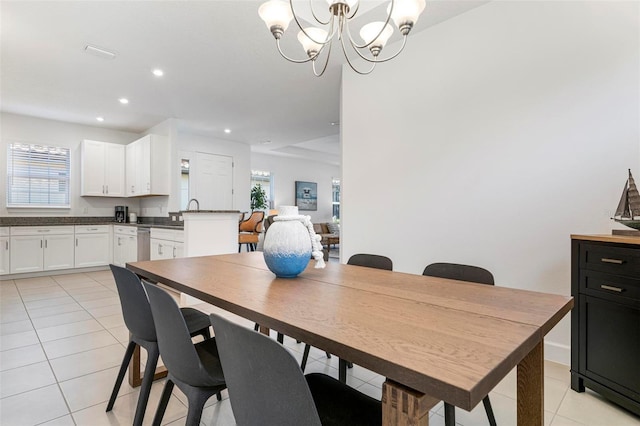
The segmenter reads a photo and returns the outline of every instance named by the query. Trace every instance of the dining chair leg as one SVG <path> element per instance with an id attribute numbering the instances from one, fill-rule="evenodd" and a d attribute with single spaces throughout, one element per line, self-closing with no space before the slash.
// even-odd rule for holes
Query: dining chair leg
<path id="1" fill-rule="evenodd" d="M 210 393 L 199 392 L 188 395 L 188 411 L 185 426 L 199 426 L 205 404 L 211 395 Z"/>
<path id="2" fill-rule="evenodd" d="M 259 331 L 259 327 L 260 327 L 258 323 L 255 323 L 254 327 L 254 331 L 258 332 Z"/>
<path id="3" fill-rule="evenodd" d="M 242 244 L 239 244 L 238 247 L 238 253 L 240 253 L 241 252 Z"/>
<path id="4" fill-rule="evenodd" d="M 283 344 L 284 339 L 284 335 L 283 334 L 278 332 L 277 335 L 277 339 L 278 343 Z"/>
<path id="5" fill-rule="evenodd" d="M 221 392 L 217 392 L 219 393 L 216 393 L 216 397 L 218 401 L 221 401 L 222 399 Z"/>
<path id="6" fill-rule="evenodd" d="M 339 361 L 339 381 L 342 383 L 346 384 L 347 374 L 347 361 L 344 360 L 340 358 Z"/>
<path id="7" fill-rule="evenodd" d="M 113 390 L 107 406 L 106 411 L 107 412 L 111 411 L 113 407 L 128 367 L 132 356 L 134 351 L 137 344 L 132 341 L 130 341 L 125 352 L 125 353 Z"/>
<path id="8" fill-rule="evenodd" d="M 304 352 L 303 353 L 303 357 L 301 363 L 301 369 L 304 374 L 305 368 L 307 363 L 310 350 L 310 346 L 309 344 L 305 344 Z"/>
<path id="9" fill-rule="evenodd" d="M 327 358 L 330 359 L 331 359 L 331 354 L 329 352 L 325 352 Z"/>
<path id="10" fill-rule="evenodd" d="M 488 395 L 483 399 L 483 403 L 489 422 L 490 426 L 497 426 L 490 400 Z"/>
<path id="11" fill-rule="evenodd" d="M 445 402 L 444 405 L 445 422 L 445 426 L 455 426 L 455 406 L 452 405 Z"/>
<path id="12" fill-rule="evenodd" d="M 167 405 L 171 396 L 174 384 L 170 379 L 167 379 L 158 406 L 156 413 L 153 420 L 152 426 L 160 426 L 164 415 L 166 410 Z"/>
<path id="13" fill-rule="evenodd" d="M 148 353 L 143 379 L 140 387 L 140 391 L 133 424 L 135 426 L 140 426 L 142 425 L 152 385 L 159 356 L 159 350 L 157 345 L 146 348 Z"/>

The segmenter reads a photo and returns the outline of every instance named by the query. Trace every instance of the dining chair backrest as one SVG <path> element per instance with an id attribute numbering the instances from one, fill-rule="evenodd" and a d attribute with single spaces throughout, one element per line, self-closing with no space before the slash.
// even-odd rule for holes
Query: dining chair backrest
<path id="1" fill-rule="evenodd" d="M 151 342 L 155 342 L 157 338 L 150 305 L 141 282 L 138 276 L 130 270 L 111 264 L 110 266 L 115 280 L 121 305 L 123 317 L 128 330 L 137 338 Z"/>
<path id="2" fill-rule="evenodd" d="M 157 334 L 157 338 L 160 354 L 169 372 L 178 379 L 194 387 L 216 386 L 224 382 L 224 377 L 212 375 L 202 364 L 197 353 L 181 311 L 173 297 L 158 286 L 142 281 L 150 303 Z"/>
<path id="3" fill-rule="evenodd" d="M 475 266 L 451 263 L 434 263 L 427 266 L 423 271 L 423 275 L 477 283 L 490 285 L 494 285 L 494 278 L 490 271 L 483 268 Z"/>
<path id="4" fill-rule="evenodd" d="M 271 425 L 322 425 L 309 387 L 295 358 L 280 344 L 264 335 L 231 322 L 212 313 L 210 317 L 216 338 L 220 359 L 229 391 L 230 400 L 237 424 L 246 426 Z"/>
<path id="5" fill-rule="evenodd" d="M 393 267 L 393 263 L 388 257 L 379 255 L 369 254 L 356 254 L 351 256 L 347 262 L 347 264 L 352 265 L 367 267 L 386 270 L 392 271 Z"/>
<path id="6" fill-rule="evenodd" d="M 261 224 L 264 218 L 264 211 L 253 211 L 248 219 L 242 220 L 239 224 L 239 232 L 260 232 L 261 228 Z"/>

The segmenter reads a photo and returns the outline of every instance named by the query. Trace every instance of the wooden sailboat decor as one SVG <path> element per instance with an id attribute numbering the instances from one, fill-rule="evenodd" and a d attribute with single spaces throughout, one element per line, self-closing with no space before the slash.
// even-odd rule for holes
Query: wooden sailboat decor
<path id="1" fill-rule="evenodd" d="M 627 226 L 634 229 L 640 230 L 640 194 L 634 180 L 629 168 L 629 175 L 626 183 L 619 203 L 615 213 L 614 220 Z"/>

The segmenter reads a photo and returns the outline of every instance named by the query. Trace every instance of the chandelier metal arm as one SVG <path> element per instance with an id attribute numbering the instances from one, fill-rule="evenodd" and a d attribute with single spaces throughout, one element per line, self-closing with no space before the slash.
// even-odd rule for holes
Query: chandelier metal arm
<path id="1" fill-rule="evenodd" d="M 379 63 L 386 62 L 396 57 L 402 52 L 406 45 L 407 37 L 408 36 L 404 34 L 402 44 L 399 50 L 395 53 L 389 57 L 382 59 L 378 59 L 377 57 L 373 59 L 371 59 L 360 53 L 360 51 L 356 49 L 352 49 L 357 53 L 358 56 L 368 62 L 373 63 Z"/>
<path id="2" fill-rule="evenodd" d="M 359 0 L 356 4 L 356 7 L 351 15 L 347 17 L 348 20 L 352 19 L 357 13 L 359 9 L 360 3 L 360 1 Z"/>
<path id="3" fill-rule="evenodd" d="M 330 30 L 328 33 L 327 38 L 324 42 L 316 40 L 308 34 L 302 26 L 295 12 L 293 4 L 293 0 L 289 0 L 290 5 L 293 17 L 297 25 L 300 29 L 305 35 L 307 37 L 312 41 L 317 44 L 325 45 L 331 40 L 334 35 L 333 31 Z M 333 28 L 333 16 L 330 21 Z M 317 21 L 320 23 L 322 21 Z"/>
<path id="4" fill-rule="evenodd" d="M 312 14 L 314 18 L 319 24 L 323 25 L 327 25 L 333 18 L 332 16 L 325 22 L 319 19 L 316 14 L 314 10 L 313 4 L 313 0 L 309 0 L 309 6 Z M 293 13 L 293 8 L 292 11 Z"/>
<path id="5" fill-rule="evenodd" d="M 390 20 L 392 15 L 395 4 L 395 0 L 391 0 L 391 7 L 384 25 L 382 25 L 380 30 L 378 34 L 369 42 L 363 45 L 360 45 L 354 41 L 352 37 L 350 32 L 349 25 L 346 25 L 348 38 L 352 46 L 357 49 L 361 49 L 369 47 L 384 31 Z"/>
<path id="6" fill-rule="evenodd" d="M 341 37 L 340 40 L 342 46 L 342 50 L 347 63 L 350 67 L 352 70 L 361 75 L 366 75 L 372 72 L 377 64 L 374 60 L 371 67 L 368 71 L 361 71 L 356 68 L 352 63 L 347 54 L 346 47 L 344 42 L 344 38 Z M 359 54 L 357 55 L 362 55 L 356 50 L 358 49 L 352 49 L 354 50 Z M 369 62 L 373 62 L 371 61 L 369 60 Z"/>
<path id="7" fill-rule="evenodd" d="M 311 61 L 312 61 L 317 58 L 320 53 L 323 49 L 321 49 L 315 54 L 305 59 L 300 60 L 291 58 L 286 55 L 282 50 L 280 44 L 280 40 L 276 38 L 276 42 L 277 48 L 282 57 L 291 62 L 296 63 L 305 63 Z"/>
<path id="8" fill-rule="evenodd" d="M 325 62 L 323 67 L 319 74 L 317 73 L 315 65 L 317 65 L 315 59 L 312 63 L 312 67 L 315 77 L 319 77 L 323 75 L 327 68 L 331 53 L 331 50 L 333 43 L 330 43 L 328 49 Z"/>

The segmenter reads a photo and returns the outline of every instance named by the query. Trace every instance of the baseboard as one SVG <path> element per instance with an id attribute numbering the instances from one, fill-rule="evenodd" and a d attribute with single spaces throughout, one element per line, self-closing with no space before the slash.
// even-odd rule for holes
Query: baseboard
<path id="1" fill-rule="evenodd" d="M 0 281 L 4 281 L 11 280 L 27 278 L 35 278 L 49 276 L 72 274 L 76 273 L 93 272 L 101 271 L 105 270 L 109 270 L 109 265 L 100 266 L 57 270 L 43 271 L 27 273 L 9 274 L 0 276 Z"/>
<path id="2" fill-rule="evenodd" d="M 548 341 L 544 341 L 544 359 L 569 366 L 571 363 L 571 353 L 570 346 Z"/>

